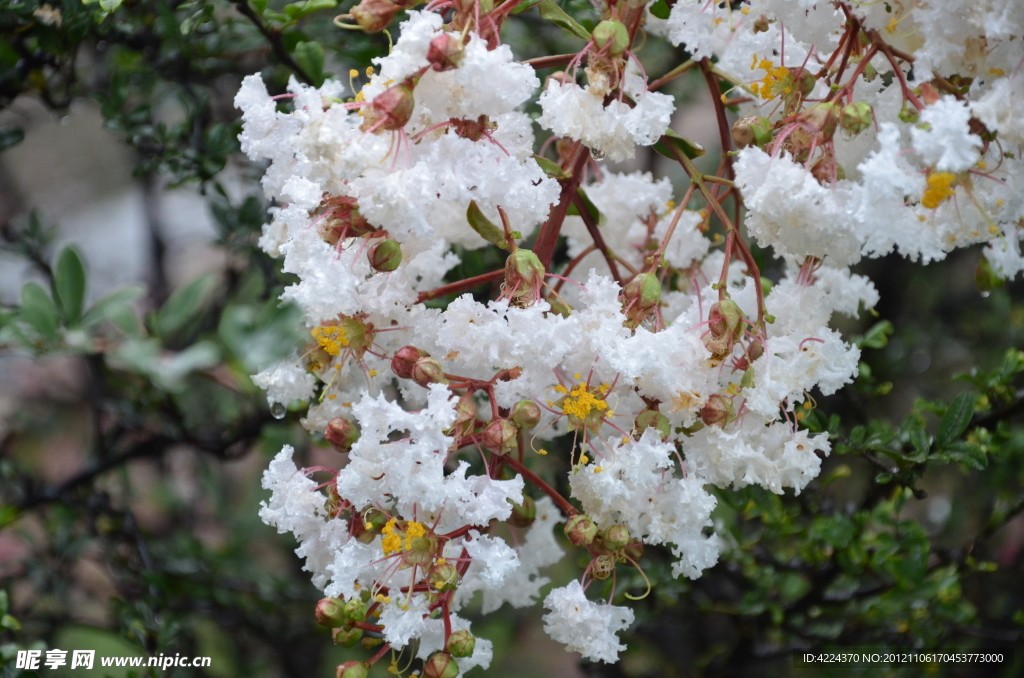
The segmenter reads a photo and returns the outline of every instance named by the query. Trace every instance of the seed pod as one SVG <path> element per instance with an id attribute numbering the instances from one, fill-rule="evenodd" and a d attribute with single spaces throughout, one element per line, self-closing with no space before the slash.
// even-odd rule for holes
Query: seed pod
<path id="1" fill-rule="evenodd" d="M 732 126 L 731 130 L 732 138 L 737 148 L 743 148 L 753 145 L 763 148 L 773 139 L 773 125 L 768 119 L 762 116 L 749 116 L 737 120 Z"/>
<path id="2" fill-rule="evenodd" d="M 616 550 L 623 548 L 632 542 L 631 536 L 627 527 L 623 525 L 613 525 L 602 531 L 602 540 L 607 547 Z"/>
<path id="3" fill-rule="evenodd" d="M 516 426 L 522 429 L 531 429 L 537 426 L 541 417 L 541 409 L 534 401 L 525 399 L 516 403 L 511 410 L 510 418 Z"/>
<path id="4" fill-rule="evenodd" d="M 424 678 L 455 678 L 459 673 L 459 669 L 457 664 L 450 654 L 443 652 L 436 652 L 428 658 L 424 665 L 423 672 Z"/>
<path id="5" fill-rule="evenodd" d="M 667 439 L 671 431 L 669 421 L 665 415 L 655 410 L 645 409 L 636 417 L 634 431 L 634 436 L 638 439 L 642 436 L 644 431 L 649 428 L 653 428 L 659 433 L 662 440 Z"/>
<path id="6" fill-rule="evenodd" d="M 516 447 L 517 443 L 518 428 L 509 419 L 498 419 L 494 420 L 485 428 L 481 437 L 481 443 L 486 449 L 499 454 L 504 454 L 510 451 Z"/>
<path id="7" fill-rule="evenodd" d="M 441 364 L 435 359 L 429 356 L 419 358 L 413 366 L 411 375 L 414 382 L 421 386 L 426 387 L 433 383 L 448 383 L 447 379 L 444 375 L 444 370 Z"/>
<path id="8" fill-rule="evenodd" d="M 592 38 L 599 52 L 607 47 L 607 54 L 614 57 L 620 55 L 629 48 L 630 40 L 628 31 L 624 24 L 616 20 L 602 20 L 594 29 L 592 33 Z"/>
<path id="9" fill-rule="evenodd" d="M 522 503 L 518 504 L 513 504 L 513 509 L 509 521 L 514 527 L 525 528 L 530 526 L 535 522 L 536 516 L 536 506 L 535 502 L 530 496 L 524 495 Z"/>
<path id="10" fill-rule="evenodd" d="M 403 258 L 400 244 L 396 241 L 391 239 L 385 239 L 370 247 L 367 254 L 370 265 L 372 269 L 378 272 L 390 272 L 396 270 L 402 262 Z"/>
<path id="11" fill-rule="evenodd" d="M 328 628 L 340 627 L 347 621 L 344 612 L 344 605 L 343 601 L 337 598 L 323 598 L 317 604 L 315 610 L 315 616 L 317 623 Z"/>
<path id="12" fill-rule="evenodd" d="M 446 644 L 445 649 L 453 656 L 458 658 L 471 656 L 475 649 L 475 637 L 467 630 L 463 629 L 454 632 L 450 635 Z"/>
<path id="13" fill-rule="evenodd" d="M 428 353 L 410 345 L 402 348 L 397 351 L 391 361 L 391 370 L 399 377 L 405 379 L 411 378 L 413 369 L 417 361 L 424 357 L 429 357 Z"/>
<path id="14" fill-rule="evenodd" d="M 325 428 L 324 435 L 326 440 L 330 443 L 334 450 L 340 453 L 348 453 L 359 437 L 359 429 L 352 421 L 344 417 L 335 417 L 329 421 Z"/>
<path id="15" fill-rule="evenodd" d="M 733 402 L 731 398 L 718 394 L 714 394 L 709 397 L 707 402 L 704 407 L 700 410 L 699 416 L 705 425 L 723 427 L 735 418 L 735 410 Z"/>
<path id="16" fill-rule="evenodd" d="M 864 101 L 857 101 L 843 107 L 840 114 L 840 125 L 844 131 L 852 135 L 856 135 L 869 128 L 872 124 L 873 119 L 872 114 L 872 108 L 868 102 Z"/>
<path id="17" fill-rule="evenodd" d="M 334 644 L 346 647 L 353 647 L 363 638 L 363 629 L 355 627 L 339 627 L 332 630 L 332 639 Z"/>
<path id="18" fill-rule="evenodd" d="M 353 661 L 349 661 L 337 666 L 336 671 L 336 678 L 366 678 L 368 674 L 368 663 Z"/>
<path id="19" fill-rule="evenodd" d="M 598 529 L 591 518 L 584 514 L 577 514 L 568 519 L 563 529 L 564 533 L 570 542 L 576 546 L 588 546 L 593 542 L 598 533 Z"/>

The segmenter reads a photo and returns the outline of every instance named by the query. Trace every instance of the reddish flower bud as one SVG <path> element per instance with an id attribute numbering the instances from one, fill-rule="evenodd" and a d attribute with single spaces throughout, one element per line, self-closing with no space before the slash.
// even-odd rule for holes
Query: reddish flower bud
<path id="1" fill-rule="evenodd" d="M 378 95 L 367 105 L 362 108 L 363 122 L 360 130 L 367 131 L 372 130 L 377 133 L 402 129 L 408 122 L 411 117 L 415 104 L 413 93 L 415 85 L 414 78 L 410 78 L 400 83 L 393 85 Z"/>
<path id="2" fill-rule="evenodd" d="M 317 604 L 315 610 L 315 616 L 317 623 L 328 628 L 333 628 L 342 626 L 346 621 L 343 601 L 337 598 L 323 598 Z"/>
<path id="3" fill-rule="evenodd" d="M 733 402 L 731 398 L 718 394 L 714 394 L 709 397 L 707 402 L 704 407 L 700 410 L 699 416 L 705 425 L 723 427 L 735 418 L 735 410 Z"/>
<path id="4" fill-rule="evenodd" d="M 371 268 L 376 271 L 381 272 L 390 272 L 396 270 L 402 262 L 403 258 L 400 244 L 396 241 L 391 239 L 385 239 L 370 247 L 368 251 L 368 258 Z"/>
<path id="5" fill-rule="evenodd" d="M 504 454 L 516 448 L 518 429 L 509 419 L 494 419 L 484 430 L 481 437 L 481 443 L 486 449 L 499 454 Z"/>
<path id="6" fill-rule="evenodd" d="M 518 504 L 513 504 L 513 509 L 509 521 L 513 526 L 523 528 L 529 527 L 535 522 L 536 516 L 536 506 L 535 501 L 530 497 L 524 494 L 522 503 Z"/>
<path id="7" fill-rule="evenodd" d="M 424 665 L 423 672 L 424 678 L 455 678 L 459 673 L 459 669 L 457 664 L 450 654 L 443 652 L 436 652 L 428 658 Z"/>
<path id="8" fill-rule="evenodd" d="M 588 546 L 593 542 L 598 533 L 598 529 L 591 518 L 584 514 L 577 514 L 568 519 L 563 529 L 564 533 L 570 542 L 576 546 Z"/>
<path id="9" fill-rule="evenodd" d="M 429 356 L 419 358 L 413 366 L 411 373 L 412 378 L 419 386 L 427 387 L 433 383 L 449 383 L 444 374 L 444 370 L 441 364 L 435 359 Z"/>
<path id="10" fill-rule="evenodd" d="M 408 379 L 412 377 L 412 371 L 417 361 L 424 357 L 429 357 L 428 353 L 410 345 L 402 348 L 397 351 L 391 361 L 391 369 L 397 376 L 404 379 Z"/>
<path id="11" fill-rule="evenodd" d="M 329 421 L 325 428 L 324 434 L 325 438 L 338 453 L 348 453 L 359 437 L 359 429 L 352 421 L 344 417 L 336 417 Z"/>
<path id="12" fill-rule="evenodd" d="M 459 67 L 463 63 L 465 46 L 461 37 L 456 34 L 445 32 L 432 39 L 427 52 L 426 58 L 434 70 L 439 72 L 451 70 Z"/>
<path id="13" fill-rule="evenodd" d="M 520 429 L 531 429 L 537 426 L 541 417 L 541 409 L 534 401 L 524 399 L 516 403 L 511 410 L 510 418 Z"/>
<path id="14" fill-rule="evenodd" d="M 475 649 L 475 637 L 467 630 L 463 629 L 453 632 L 446 643 L 445 649 L 454 657 L 468 657 L 472 655 Z"/>
<path id="15" fill-rule="evenodd" d="M 359 5 L 353 7 L 350 13 L 360 28 L 367 33 L 373 33 L 382 31 L 388 26 L 398 12 L 400 7 L 391 0 L 362 0 Z"/>

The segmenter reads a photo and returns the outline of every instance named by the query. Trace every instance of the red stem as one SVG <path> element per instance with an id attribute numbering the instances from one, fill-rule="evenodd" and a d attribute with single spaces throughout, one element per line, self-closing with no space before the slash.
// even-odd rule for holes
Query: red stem
<path id="1" fill-rule="evenodd" d="M 544 481 L 513 457 L 506 455 L 503 460 L 511 467 L 546 494 L 569 516 L 577 515 L 579 511 L 561 495 Z"/>

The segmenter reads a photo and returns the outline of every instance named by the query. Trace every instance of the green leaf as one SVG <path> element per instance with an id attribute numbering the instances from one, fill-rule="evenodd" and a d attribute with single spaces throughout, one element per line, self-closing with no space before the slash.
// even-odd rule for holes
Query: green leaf
<path id="1" fill-rule="evenodd" d="M 941 455 L 941 459 L 963 464 L 971 468 L 978 470 L 982 470 L 986 468 L 988 463 L 988 459 L 984 451 L 980 446 L 964 442 L 954 442 L 946 447 Z"/>
<path id="2" fill-rule="evenodd" d="M 669 144 L 688 158 L 693 159 L 701 156 L 707 151 L 698 143 L 682 136 L 669 128 L 662 137 L 653 146 L 654 150 L 660 154 L 675 161 L 676 157 L 670 148 Z"/>
<path id="3" fill-rule="evenodd" d="M 534 155 L 533 158 L 545 174 L 551 178 L 556 179 L 567 179 L 571 177 L 571 174 L 567 172 L 558 164 L 540 155 Z"/>
<path id="4" fill-rule="evenodd" d="M 9 600 L 7 591 L 3 589 L 0 589 L 0 615 L 4 615 L 7 614 L 9 607 Z"/>
<path id="5" fill-rule="evenodd" d="M 530 9 L 540 3 L 543 0 L 526 0 L 518 5 L 512 10 L 511 14 L 520 14 Z"/>
<path id="6" fill-rule="evenodd" d="M 668 19 L 671 9 L 666 1 L 667 0 L 656 0 L 658 1 L 650 5 L 650 11 L 653 16 L 660 19 Z"/>
<path id="7" fill-rule="evenodd" d="M 975 395 L 966 391 L 957 396 L 947 409 L 940 422 L 936 438 L 936 445 L 941 449 L 948 446 L 959 438 L 966 430 L 973 416 L 975 408 Z"/>
<path id="8" fill-rule="evenodd" d="M 889 336 L 893 334 L 894 328 L 891 322 L 887 320 L 883 320 L 873 325 L 863 337 L 855 337 L 854 341 L 858 347 L 863 348 L 881 349 L 887 345 Z"/>
<path id="9" fill-rule="evenodd" d="M 125 311 L 131 312 L 130 304 L 145 292 L 145 287 L 141 285 L 133 285 L 108 294 L 91 307 L 81 319 L 81 326 L 87 329 L 91 329 L 106 320 L 121 325 L 118 321 Z"/>
<path id="10" fill-rule="evenodd" d="M 154 331 L 159 335 L 165 337 L 175 333 L 185 327 L 198 313 L 201 309 L 216 281 L 216 277 L 210 273 L 199 278 L 174 292 L 156 315 L 153 322 Z"/>
<path id="11" fill-rule="evenodd" d="M 24 131 L 18 127 L 0 127 L 0 152 L 19 144 L 24 138 Z"/>
<path id="12" fill-rule="evenodd" d="M 84 301 L 86 280 L 84 267 L 77 251 L 70 246 L 60 252 L 54 273 L 54 297 L 62 310 L 64 318 L 68 324 L 75 324 L 80 318 Z"/>
<path id="13" fill-rule="evenodd" d="M 251 4 L 258 14 L 263 14 L 266 10 L 269 4 L 269 0 L 251 0 Z"/>
<path id="14" fill-rule="evenodd" d="M 504 230 L 493 223 L 484 215 L 474 200 L 470 204 L 467 210 L 467 219 L 471 227 L 486 240 L 500 248 L 506 250 L 510 250 L 505 237 Z"/>
<path id="15" fill-rule="evenodd" d="M 307 0 L 303 2 L 295 2 L 285 6 L 282 11 L 293 21 L 296 21 L 322 9 L 329 9 L 337 6 L 337 0 Z"/>
<path id="16" fill-rule="evenodd" d="M 42 286 L 34 282 L 28 282 L 22 289 L 22 295 L 21 318 L 35 329 L 39 334 L 48 339 L 56 339 L 59 324 L 58 311 L 50 297 Z"/>
<path id="17" fill-rule="evenodd" d="M 607 217 L 599 211 L 590 199 L 582 187 L 576 190 L 586 206 L 588 211 L 591 215 L 592 219 L 600 226 L 606 225 L 607 221 Z M 573 215 L 580 216 L 580 212 L 574 203 L 568 207 L 567 215 Z"/>
<path id="18" fill-rule="evenodd" d="M 591 38 L 591 34 L 556 4 L 554 0 L 543 0 L 539 5 L 540 14 L 542 18 L 555 24 L 567 30 L 582 39 L 589 42 Z"/>
<path id="19" fill-rule="evenodd" d="M 294 49 L 294 55 L 297 63 L 313 81 L 314 85 L 318 87 L 323 83 L 325 76 L 323 69 L 325 62 L 325 54 L 323 48 L 316 42 L 299 42 Z"/>
<path id="20" fill-rule="evenodd" d="M 0 617 L 0 627 L 12 631 L 16 631 L 21 628 L 21 624 L 13 616 L 6 614 Z"/>

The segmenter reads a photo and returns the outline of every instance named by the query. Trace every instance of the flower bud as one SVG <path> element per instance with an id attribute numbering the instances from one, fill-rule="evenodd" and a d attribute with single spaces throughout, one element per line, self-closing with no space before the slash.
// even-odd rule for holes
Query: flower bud
<path id="1" fill-rule="evenodd" d="M 671 431 L 669 422 L 666 416 L 655 410 L 645 409 L 636 417 L 634 429 L 634 436 L 638 439 L 642 436 L 644 431 L 649 428 L 653 428 L 659 433 L 662 440 L 667 439 Z"/>
<path id="2" fill-rule="evenodd" d="M 349 661 L 337 666 L 336 671 L 336 678 L 366 678 L 368 674 L 368 666 L 365 662 Z"/>
<path id="3" fill-rule="evenodd" d="M 355 627 L 339 627 L 332 630 L 332 637 L 334 644 L 346 647 L 353 647 L 363 638 L 363 629 Z"/>
<path id="4" fill-rule="evenodd" d="M 815 104 L 796 117 L 799 121 L 817 131 L 821 139 L 826 141 L 832 138 L 839 122 L 840 112 L 836 103 L 832 102 L 824 102 Z"/>
<path id="5" fill-rule="evenodd" d="M 904 101 L 903 105 L 898 114 L 899 120 L 905 123 L 912 124 L 917 122 L 920 116 L 920 111 L 915 106 L 911 105 L 908 101 Z"/>
<path id="6" fill-rule="evenodd" d="M 425 356 L 416 361 L 412 369 L 412 379 L 420 386 L 427 387 L 433 383 L 449 383 L 444 374 L 444 370 L 441 364 L 435 359 L 429 356 Z"/>
<path id="7" fill-rule="evenodd" d="M 608 578 L 615 571 L 615 559 L 610 555 L 599 555 L 594 558 L 590 567 L 590 575 L 597 580 L 603 580 Z"/>
<path id="8" fill-rule="evenodd" d="M 457 664 L 450 654 L 443 652 L 436 652 L 428 658 L 424 665 L 423 672 L 424 678 L 455 678 L 459 673 L 459 669 Z"/>
<path id="9" fill-rule="evenodd" d="M 414 78 L 409 78 L 402 82 L 391 86 L 379 94 L 361 110 L 363 117 L 363 122 L 360 128 L 364 132 L 372 130 L 376 133 L 381 133 L 385 131 L 396 131 L 403 128 L 408 122 L 411 117 L 415 104 L 413 93 L 415 85 Z"/>
<path id="10" fill-rule="evenodd" d="M 471 656 L 475 649 L 475 637 L 467 630 L 463 629 L 454 632 L 450 635 L 446 643 L 445 648 L 451 655 L 458 658 Z"/>
<path id="11" fill-rule="evenodd" d="M 364 32 L 371 33 L 380 32 L 388 26 L 398 12 L 400 7 L 391 0 L 362 0 L 359 5 L 353 7 L 350 13 L 358 25 Z"/>
<path id="12" fill-rule="evenodd" d="M 840 114 L 840 125 L 844 131 L 852 135 L 856 135 L 870 127 L 873 121 L 872 112 L 872 108 L 868 102 L 864 101 L 857 101 L 843 107 Z"/>
<path id="13" fill-rule="evenodd" d="M 813 177 L 823 186 L 829 186 L 837 181 L 842 180 L 846 178 L 845 171 L 832 155 L 822 155 L 812 166 L 810 170 Z"/>
<path id="14" fill-rule="evenodd" d="M 758 33 L 767 32 L 769 29 L 769 23 L 768 19 L 766 15 L 762 14 L 754 21 L 753 26 L 753 32 Z"/>
<path id="15" fill-rule="evenodd" d="M 803 70 L 797 79 L 797 85 L 803 97 L 808 97 L 812 93 L 817 82 L 817 78 L 811 73 Z"/>
<path id="16" fill-rule="evenodd" d="M 709 311 L 709 328 L 715 337 L 727 336 L 735 336 L 741 324 L 743 314 L 736 302 L 730 299 L 724 299 L 713 304 Z"/>
<path id="17" fill-rule="evenodd" d="M 417 361 L 425 357 L 429 357 L 428 353 L 410 345 L 402 348 L 397 351 L 391 361 L 391 370 L 399 377 L 405 379 L 411 378 L 413 369 Z"/>
<path id="18" fill-rule="evenodd" d="M 457 569 L 451 564 L 447 562 L 435 564 L 430 570 L 427 578 L 431 591 L 442 592 L 452 590 L 457 587 L 459 579 Z"/>
<path id="19" fill-rule="evenodd" d="M 337 598 L 323 598 L 317 604 L 315 610 L 315 616 L 317 623 L 328 628 L 333 628 L 342 626 L 347 621 L 344 612 L 344 605 L 343 601 Z"/>
<path id="20" fill-rule="evenodd" d="M 531 429 L 537 426 L 541 417 L 541 408 L 532 400 L 525 399 L 517 402 L 513 407 L 511 411 L 510 418 L 516 426 L 522 429 Z"/>
<path id="21" fill-rule="evenodd" d="M 387 521 L 386 515 L 379 511 L 374 510 L 363 514 L 362 519 L 358 516 L 353 518 L 353 534 L 360 543 L 371 543 L 381 531 Z"/>
<path id="22" fill-rule="evenodd" d="M 439 72 L 452 70 L 459 67 L 463 63 L 465 46 L 461 37 L 456 34 L 445 32 L 432 39 L 427 52 L 426 58 L 434 70 Z"/>
<path id="23" fill-rule="evenodd" d="M 352 421 L 344 417 L 335 417 L 329 421 L 325 428 L 324 435 L 325 439 L 330 443 L 334 450 L 340 453 L 348 453 L 359 437 L 359 429 Z"/>
<path id="24" fill-rule="evenodd" d="M 566 536 L 571 543 L 576 546 L 588 546 L 593 542 L 598 533 L 598 529 L 591 518 L 584 514 L 577 514 L 568 519 L 563 529 Z"/>
<path id="25" fill-rule="evenodd" d="M 732 125 L 731 134 L 736 147 L 741 149 L 753 145 L 763 148 L 773 139 L 773 125 L 768 119 L 762 116 L 750 116 L 739 119 Z"/>
<path id="26" fill-rule="evenodd" d="M 402 262 L 403 257 L 400 244 L 396 241 L 391 239 L 385 239 L 368 248 L 368 259 L 372 269 L 379 272 L 390 272 L 396 270 Z"/>
<path id="27" fill-rule="evenodd" d="M 653 273 L 642 273 L 635 276 L 625 287 L 620 297 L 624 313 L 627 317 L 624 326 L 634 329 L 650 316 L 660 303 L 661 284 L 657 276 Z"/>
<path id="28" fill-rule="evenodd" d="M 509 521 L 514 527 L 525 528 L 530 526 L 535 522 L 536 516 L 536 506 L 535 501 L 530 497 L 524 494 L 522 503 L 518 504 L 513 504 L 513 509 Z"/>
<path id="29" fill-rule="evenodd" d="M 447 434 L 460 438 L 471 434 L 475 425 L 477 409 L 471 395 L 461 396 L 455 407 L 456 413 L 456 420 Z"/>
<path id="30" fill-rule="evenodd" d="M 699 415 L 705 425 L 723 427 L 735 418 L 735 410 L 733 402 L 731 398 L 718 394 L 714 394 L 709 397 L 707 402 L 704 407 L 700 410 Z"/>
<path id="31" fill-rule="evenodd" d="M 352 599 L 345 602 L 344 611 L 347 619 L 353 622 L 361 621 L 365 619 L 367 612 L 366 603 L 360 599 Z"/>
<path id="32" fill-rule="evenodd" d="M 607 47 L 607 54 L 611 56 L 618 56 L 629 48 L 630 40 L 628 31 L 623 23 L 612 19 L 602 21 L 593 29 L 592 38 L 599 52 Z"/>
<path id="33" fill-rule="evenodd" d="M 486 449 L 499 454 L 504 454 L 515 448 L 517 445 L 518 428 L 510 420 L 498 418 L 492 421 L 484 430 L 481 437 L 481 443 Z"/>
<path id="34" fill-rule="evenodd" d="M 623 551 L 624 555 L 635 563 L 639 563 L 643 556 L 644 550 L 644 546 L 643 542 L 638 541 L 626 547 Z"/>
<path id="35" fill-rule="evenodd" d="M 612 525 L 604 530 L 601 535 L 604 545 L 613 550 L 621 549 L 633 542 L 626 525 Z"/>
<path id="36" fill-rule="evenodd" d="M 506 261 L 505 270 L 505 292 L 510 295 L 514 305 L 525 307 L 531 305 L 540 299 L 540 293 L 545 271 L 544 267 L 535 253 L 527 249 L 517 249 L 509 255 Z"/>

